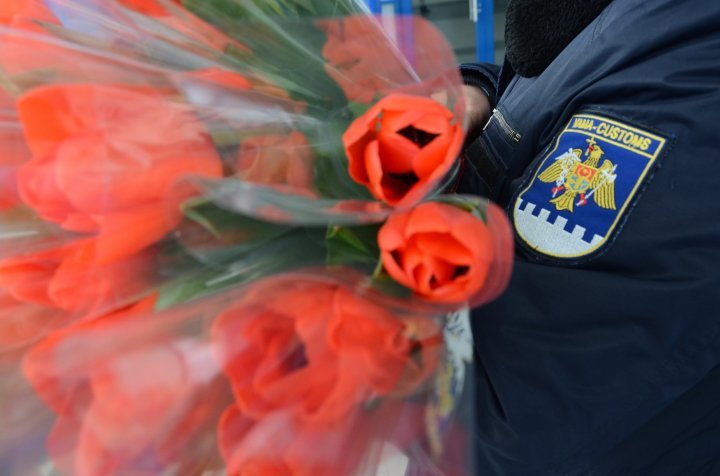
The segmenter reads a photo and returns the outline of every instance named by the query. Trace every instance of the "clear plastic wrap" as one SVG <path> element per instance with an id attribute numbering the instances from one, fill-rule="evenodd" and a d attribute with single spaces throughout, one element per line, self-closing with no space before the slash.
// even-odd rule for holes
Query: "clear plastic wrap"
<path id="1" fill-rule="evenodd" d="M 461 81 L 448 43 L 427 21 L 413 17 L 375 18 L 354 0 L 15 0 L 0 7 L 0 303 L 0 401 L 3 407 L 0 465 L 8 475 L 212 474 L 279 475 L 473 474 L 466 417 L 459 417 L 463 395 L 471 387 L 464 372 L 468 345 L 462 310 L 492 301 L 507 285 L 512 259 L 512 235 L 503 211 L 482 199 L 449 193 L 457 176 L 464 115 Z"/>

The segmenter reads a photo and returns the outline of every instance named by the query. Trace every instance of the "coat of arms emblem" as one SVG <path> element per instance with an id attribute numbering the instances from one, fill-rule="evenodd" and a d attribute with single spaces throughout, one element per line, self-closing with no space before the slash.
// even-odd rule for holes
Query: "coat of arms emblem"
<path id="1" fill-rule="evenodd" d="M 556 137 L 548 152 L 538 159 L 538 165 L 518 192 L 513 207 L 513 221 L 519 239 L 536 253 L 562 259 L 580 258 L 600 250 L 604 246 L 625 217 L 644 181 L 663 150 L 667 141 L 664 137 L 619 120 L 596 114 L 581 113 L 573 116 Z"/>
<path id="2" fill-rule="evenodd" d="M 604 150 L 598 144 L 593 137 L 587 140 L 589 144 L 583 156 L 582 149 L 571 149 L 556 158 L 554 163 L 538 177 L 540 181 L 547 183 L 555 182 L 550 203 L 554 204 L 557 210 L 566 210 L 573 212 L 575 206 L 586 206 L 591 197 L 600 208 L 616 210 L 614 184 L 617 177 L 616 171 L 617 166 L 607 159 L 603 160 L 602 164 L 598 166 L 604 154 Z"/>

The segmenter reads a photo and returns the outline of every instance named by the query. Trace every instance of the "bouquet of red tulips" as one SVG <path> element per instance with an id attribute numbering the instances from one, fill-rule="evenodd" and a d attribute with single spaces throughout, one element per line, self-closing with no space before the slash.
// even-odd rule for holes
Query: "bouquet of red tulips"
<path id="1" fill-rule="evenodd" d="M 451 50 L 441 35 L 423 20 L 411 17 L 375 18 L 356 0 L 3 0 L 0 10 L 0 398 L 0 466 L 5 474 L 129 475 L 220 474 L 263 476 L 414 474 L 470 474 L 469 433 L 457 413 L 465 384 L 464 359 L 453 342 L 463 335 L 459 311 L 488 302 L 505 289 L 512 260 L 512 238 L 503 212 L 480 198 L 453 195 L 463 137 L 462 85 Z"/>

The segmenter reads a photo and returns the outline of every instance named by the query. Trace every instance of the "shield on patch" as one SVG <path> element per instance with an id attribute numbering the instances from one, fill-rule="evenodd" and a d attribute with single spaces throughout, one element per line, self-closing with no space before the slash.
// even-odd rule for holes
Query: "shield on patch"
<path id="1" fill-rule="evenodd" d="M 665 138 L 622 122 L 593 114 L 575 114 L 558 136 L 551 150 L 544 156 L 538 169 L 517 196 L 513 212 L 514 225 L 521 240 L 537 252 L 551 257 L 572 259 L 586 256 L 598 250 L 606 243 L 666 144 Z"/>

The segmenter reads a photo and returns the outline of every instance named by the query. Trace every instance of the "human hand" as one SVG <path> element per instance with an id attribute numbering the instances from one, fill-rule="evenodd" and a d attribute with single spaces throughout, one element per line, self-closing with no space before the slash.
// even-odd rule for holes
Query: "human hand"
<path id="1" fill-rule="evenodd" d="M 492 108 L 488 96 L 478 87 L 467 85 L 463 85 L 463 92 L 465 96 L 466 108 L 466 144 L 471 143 L 480 133 L 482 129 L 489 119 L 492 113 Z"/>

